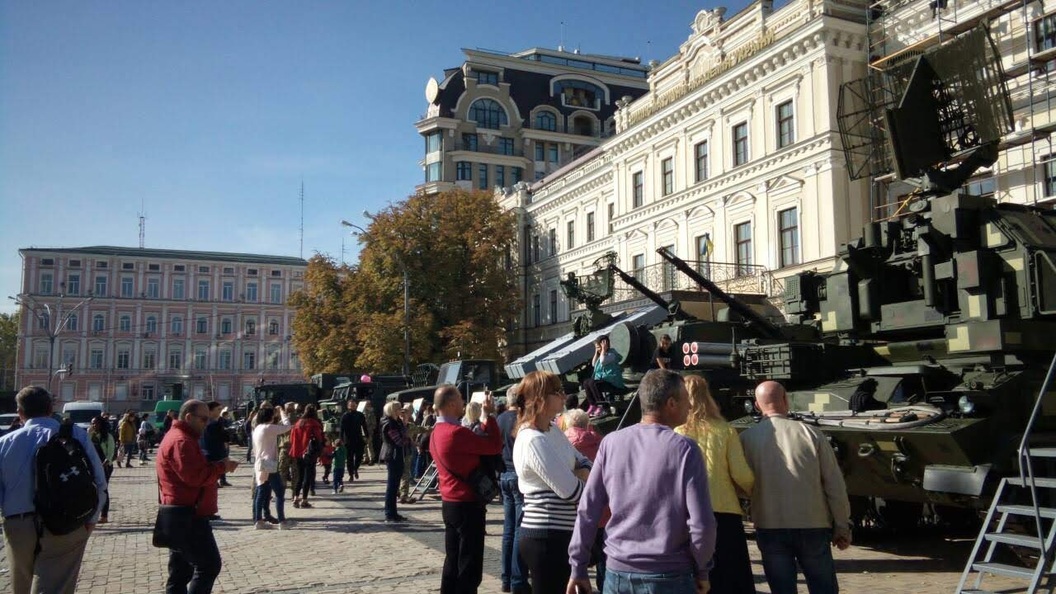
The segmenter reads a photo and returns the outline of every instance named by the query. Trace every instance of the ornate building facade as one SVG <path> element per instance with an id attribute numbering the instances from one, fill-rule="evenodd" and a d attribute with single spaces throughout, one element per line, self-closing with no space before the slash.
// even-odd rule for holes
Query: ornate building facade
<path id="1" fill-rule="evenodd" d="M 47 385 L 61 401 L 90 400 L 111 404 L 111 410 L 154 407 L 149 401 L 165 397 L 215 399 L 228 404 L 241 400 L 261 383 L 305 382 L 290 341 L 293 310 L 285 304 L 292 292 L 301 289 L 307 262 L 299 258 L 244 254 L 98 246 L 60 249 L 29 248 L 20 250 L 23 263 L 17 385 Z"/>
<path id="2" fill-rule="evenodd" d="M 504 54 L 483 50 L 464 50 L 466 60 L 461 67 L 446 70 L 442 81 L 431 78 L 426 85 L 427 113 L 415 125 L 425 141 L 425 156 L 421 162 L 426 179 L 416 190 L 429 194 L 457 187 L 487 189 L 540 179 L 564 166 L 591 149 L 613 133 L 616 102 L 624 98 L 639 98 L 648 88 L 646 77 L 648 70 L 637 59 L 592 55 L 541 48 L 535 48 L 518 53 Z"/>
<path id="3" fill-rule="evenodd" d="M 620 265 L 658 292 L 697 288 L 663 262 L 655 250 L 665 247 L 735 292 L 778 295 L 782 278 L 806 269 L 828 270 L 840 245 L 858 234 L 870 215 L 869 183 L 848 180 L 835 117 L 840 83 L 863 76 L 866 68 L 866 4 L 860 1 L 794 0 L 775 11 L 770 1 L 757 1 L 728 19 L 723 8 L 700 11 L 678 54 L 650 70 L 649 92 L 634 101 L 620 101 L 614 117 L 616 134 L 570 166 L 533 184 L 502 190 L 499 200 L 520 215 L 522 231 L 518 253 L 524 277 L 525 310 L 521 329 L 511 339 L 511 350 L 524 352 L 565 332 L 576 304 L 566 302 L 558 283 L 567 273 L 588 274 L 602 254 L 615 251 Z M 609 305 L 616 309 L 627 294 L 618 294 Z"/>

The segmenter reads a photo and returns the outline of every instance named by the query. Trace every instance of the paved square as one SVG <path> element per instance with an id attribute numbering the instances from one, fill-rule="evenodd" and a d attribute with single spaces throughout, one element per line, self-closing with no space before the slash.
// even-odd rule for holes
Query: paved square
<path id="1" fill-rule="evenodd" d="M 287 502 L 287 514 L 296 524 L 291 531 L 255 531 L 251 524 L 251 479 L 248 467 L 242 467 L 229 478 L 234 486 L 220 490 L 220 513 L 224 520 L 214 526 L 225 565 L 213 591 L 228 593 L 272 592 L 291 593 L 425 593 L 438 591 L 443 557 L 443 535 L 439 500 L 428 496 L 419 504 L 399 506 L 410 522 L 398 526 L 383 523 L 384 468 L 364 467 L 359 482 L 347 484 L 344 493 L 334 495 L 320 482 L 313 509 L 295 509 Z M 100 526 L 90 539 L 77 591 L 88 594 L 163 592 L 168 552 L 151 547 L 150 537 L 158 500 L 152 462 L 149 466 L 115 469 L 111 484 L 112 501 L 109 524 Z M 948 593 L 954 590 L 971 542 L 927 538 L 883 543 L 883 549 L 857 545 L 835 555 L 843 592 L 897 593 Z M 499 553 L 502 527 L 501 505 L 489 508 L 482 593 L 500 592 Z M 759 592 L 768 592 L 755 544 L 749 543 Z M 0 563 L 0 591 L 10 591 L 5 555 Z M 1019 586 L 1018 582 L 993 578 L 983 584 L 992 589 Z M 244 460 L 244 449 L 235 449 L 231 455 Z"/>

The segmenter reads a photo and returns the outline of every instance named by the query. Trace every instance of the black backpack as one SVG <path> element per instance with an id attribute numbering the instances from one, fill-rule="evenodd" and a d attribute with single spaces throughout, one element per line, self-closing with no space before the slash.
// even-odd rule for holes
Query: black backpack
<path id="1" fill-rule="evenodd" d="M 60 425 L 60 430 L 36 451 L 36 490 L 34 501 L 37 514 L 48 531 L 57 535 L 66 535 L 85 525 L 96 511 L 99 501 L 92 465 L 82 444 L 73 437 L 73 424 L 69 420 Z"/>

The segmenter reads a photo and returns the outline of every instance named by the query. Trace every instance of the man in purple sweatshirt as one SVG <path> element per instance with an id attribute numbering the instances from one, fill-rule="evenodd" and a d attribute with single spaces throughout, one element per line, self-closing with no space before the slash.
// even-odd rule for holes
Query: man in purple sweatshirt
<path id="1" fill-rule="evenodd" d="M 641 423 L 609 435 L 603 440 L 578 506 L 576 523 L 569 551 L 571 575 L 566 594 L 583 594 L 591 592 L 587 569 L 592 544 L 604 509 L 608 505 L 613 513 L 606 529 L 607 570 L 605 580 L 606 590 L 622 594 L 661 592 L 673 594 L 705 594 L 709 588 L 707 580 L 716 538 L 716 523 L 710 500 L 705 463 L 698 447 L 693 441 L 675 433 L 672 428 L 685 423 L 689 409 L 688 395 L 681 376 L 670 370 L 657 369 L 646 373 L 638 389 L 643 415 Z"/>

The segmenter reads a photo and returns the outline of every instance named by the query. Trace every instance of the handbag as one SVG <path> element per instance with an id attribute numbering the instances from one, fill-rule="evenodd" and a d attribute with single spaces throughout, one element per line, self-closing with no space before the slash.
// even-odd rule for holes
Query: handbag
<path id="1" fill-rule="evenodd" d="M 467 477 L 463 477 L 453 472 L 437 458 L 433 460 L 442 467 L 455 478 L 469 485 L 475 494 L 479 502 L 486 505 L 496 499 L 500 493 L 500 487 L 494 476 L 484 470 L 483 464 L 479 464 Z"/>
<path id="2" fill-rule="evenodd" d="M 184 547 L 188 541 L 196 509 L 201 500 L 204 493 L 204 488 L 200 491 L 198 499 L 193 506 L 181 505 L 167 505 L 161 503 L 160 480 L 158 494 L 159 505 L 152 536 L 152 545 L 157 548 L 180 549 Z"/>

